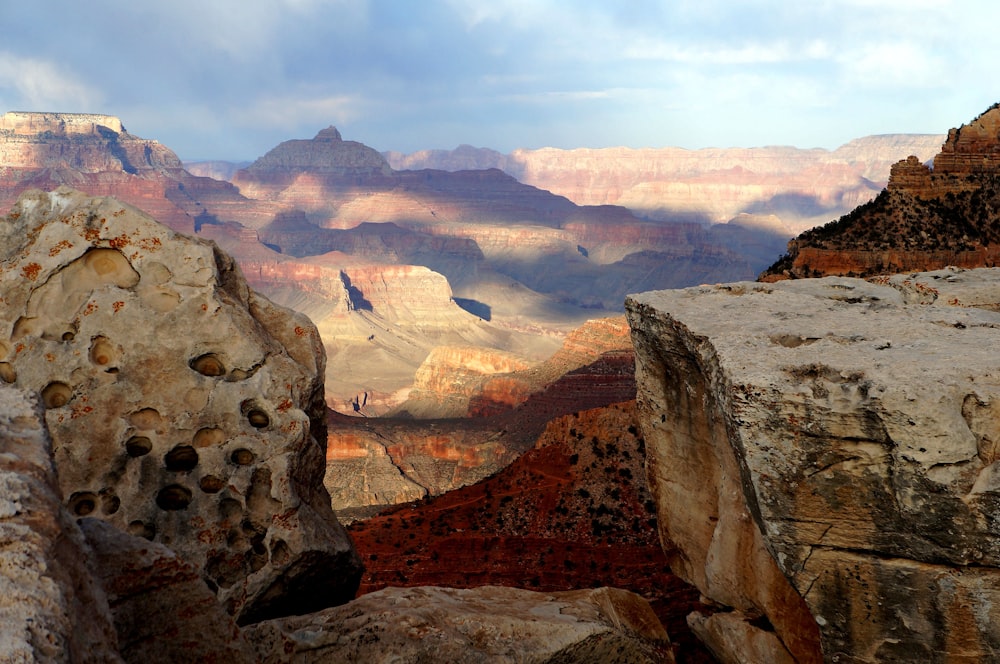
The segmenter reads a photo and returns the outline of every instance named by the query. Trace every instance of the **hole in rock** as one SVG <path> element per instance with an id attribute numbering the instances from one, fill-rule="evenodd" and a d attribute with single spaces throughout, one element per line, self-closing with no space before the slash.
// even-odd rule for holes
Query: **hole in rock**
<path id="1" fill-rule="evenodd" d="M 92 363 L 101 366 L 106 366 L 112 364 L 116 358 L 116 353 L 114 348 L 108 339 L 102 336 L 97 336 L 92 341 L 89 356 Z"/>
<path id="2" fill-rule="evenodd" d="M 255 459 L 255 454 L 251 451 L 244 448 L 236 449 L 231 453 L 230 458 L 233 463 L 239 465 L 250 465 Z"/>
<path id="3" fill-rule="evenodd" d="M 267 427 L 270 423 L 270 418 L 265 410 L 252 400 L 248 400 L 241 403 L 241 412 L 247 419 L 250 425 L 255 428 L 260 429 Z"/>
<path id="4" fill-rule="evenodd" d="M 133 413 L 128 416 L 129 422 L 134 426 L 140 429 L 155 429 L 160 423 L 161 418 L 157 410 L 150 408 L 144 408 Z"/>
<path id="5" fill-rule="evenodd" d="M 189 471 L 197 466 L 199 458 L 195 449 L 189 445 L 179 445 L 170 450 L 164 457 L 165 464 L 168 471 L 177 472 L 184 472 Z"/>
<path id="6" fill-rule="evenodd" d="M 146 523 L 140 520 L 134 520 L 128 524 L 127 531 L 131 535 L 144 538 L 151 541 L 154 539 L 156 532 L 156 527 L 154 523 Z"/>
<path id="7" fill-rule="evenodd" d="M 175 484 L 164 487 L 157 495 L 156 502 L 161 509 L 171 511 L 186 509 L 192 499 L 192 492 L 188 489 L 180 485 Z"/>
<path id="8" fill-rule="evenodd" d="M 72 390 L 67 384 L 60 382 L 52 382 L 45 387 L 41 392 L 41 398 L 43 403 L 46 408 L 58 408 L 67 404 L 72 396 Z"/>
<path id="9" fill-rule="evenodd" d="M 74 340 L 75 336 L 75 333 L 71 331 L 66 331 L 61 335 L 61 339 L 64 341 L 70 341 Z"/>
<path id="10" fill-rule="evenodd" d="M 140 457 L 149 453 L 152 449 L 152 442 L 148 437 L 142 436 L 132 436 L 125 444 L 126 452 L 131 457 Z"/>
<path id="11" fill-rule="evenodd" d="M 220 445 L 225 442 L 226 438 L 225 434 L 220 428 L 202 428 L 193 436 L 192 444 L 197 448 L 214 447 Z"/>
<path id="12" fill-rule="evenodd" d="M 100 498 L 101 510 L 104 514 L 109 515 L 114 514 L 119 511 L 121 504 L 121 500 L 108 489 L 101 490 Z"/>
<path id="13" fill-rule="evenodd" d="M 9 384 L 15 382 L 17 378 L 16 370 L 14 368 L 9 362 L 0 362 L 0 379 Z"/>
<path id="14" fill-rule="evenodd" d="M 139 282 L 139 274 L 134 270 L 126 257 L 119 250 L 107 248 L 96 248 L 88 251 L 83 257 L 83 265 L 91 272 L 78 275 L 85 281 L 92 282 L 85 285 L 93 287 L 105 284 L 113 284 L 122 288 L 131 288 Z"/>
<path id="15" fill-rule="evenodd" d="M 68 503 L 68 507 L 71 512 L 78 516 L 86 516 L 92 513 L 97 508 L 98 496 L 91 492 L 78 492 L 71 495 Z"/>
<path id="16" fill-rule="evenodd" d="M 251 426 L 259 429 L 267 427 L 270 423 L 269 417 L 266 412 L 257 408 L 250 409 L 247 414 L 247 419 Z"/>
<path id="17" fill-rule="evenodd" d="M 276 565 L 283 565 L 291 559 L 291 550 L 285 541 L 281 539 L 276 539 L 272 542 L 271 553 L 271 560 Z"/>
<path id="18" fill-rule="evenodd" d="M 209 353 L 196 357 L 190 361 L 189 365 L 192 369 L 201 374 L 210 377 L 217 377 L 226 375 L 226 369 L 221 359 L 215 353 Z"/>
<path id="19" fill-rule="evenodd" d="M 232 522 L 242 517 L 244 511 L 243 506 L 238 500 L 231 498 L 224 498 L 219 503 L 219 513 L 222 520 Z"/>
<path id="20" fill-rule="evenodd" d="M 205 493 L 209 494 L 213 494 L 218 492 L 225 488 L 226 484 L 225 480 L 219 477 L 212 475 L 206 475 L 200 479 L 199 484 L 200 489 Z"/>

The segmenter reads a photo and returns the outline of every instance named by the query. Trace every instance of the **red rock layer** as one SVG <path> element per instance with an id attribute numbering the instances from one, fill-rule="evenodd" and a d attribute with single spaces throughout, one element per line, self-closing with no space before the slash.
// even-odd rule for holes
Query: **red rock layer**
<path id="1" fill-rule="evenodd" d="M 493 477 L 432 499 L 407 504 L 369 520 L 353 524 L 349 529 L 367 568 L 359 595 L 388 586 L 437 585 L 459 587 L 502 585 L 547 591 L 606 586 L 632 589 L 650 601 L 675 643 L 679 663 L 712 661 L 686 628 L 685 616 L 699 606 L 697 593 L 670 573 L 658 536 L 643 468 L 644 446 L 635 421 L 634 401 L 566 416 L 550 423 L 534 447 Z"/>

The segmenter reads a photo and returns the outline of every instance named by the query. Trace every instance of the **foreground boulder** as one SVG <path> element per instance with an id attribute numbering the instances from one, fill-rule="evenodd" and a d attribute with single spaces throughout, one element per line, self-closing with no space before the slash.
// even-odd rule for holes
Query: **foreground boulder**
<path id="1" fill-rule="evenodd" d="M 3 385 L 0 389 L 0 659 L 6 662 L 73 662 L 86 663 L 119 662 L 115 630 L 104 594 L 87 567 L 88 549 L 82 535 L 61 503 L 51 460 L 51 448 L 40 410 L 31 394 Z"/>
<path id="2" fill-rule="evenodd" d="M 385 662 L 448 662 L 453 663 L 498 662 L 634 664 L 672 662 L 669 638 L 645 599 L 627 591 L 607 588 L 553 593 L 540 593 L 510 588 L 488 586 L 470 590 L 427 587 L 389 588 L 362 596 L 349 604 L 309 615 L 258 623 L 246 629 L 247 637 L 256 645 L 263 664 L 339 662 L 370 664 Z"/>
<path id="3" fill-rule="evenodd" d="M 878 284 L 842 277 L 767 284 L 743 283 L 632 295 L 626 303 L 636 349 L 640 421 L 647 442 L 648 472 L 673 570 L 731 612 L 689 618 L 722 661 L 836 661 L 840 662 L 995 661 L 1000 657 L 1000 419 L 1000 357 L 994 352 L 1000 327 L 1000 270 L 950 270 L 885 278 Z"/>
<path id="4" fill-rule="evenodd" d="M 331 510 L 323 484 L 325 432 L 322 378 L 325 358 L 317 331 L 308 318 L 277 306 L 250 290 L 236 265 L 212 243 L 176 234 L 142 213 L 111 198 L 93 198 L 62 187 L 53 193 L 25 193 L 0 225 L 0 379 L 39 394 L 52 440 L 59 484 L 71 514 L 101 518 L 130 533 L 166 545 L 194 564 L 238 623 L 326 607 L 352 598 L 361 571 L 357 555 Z"/>

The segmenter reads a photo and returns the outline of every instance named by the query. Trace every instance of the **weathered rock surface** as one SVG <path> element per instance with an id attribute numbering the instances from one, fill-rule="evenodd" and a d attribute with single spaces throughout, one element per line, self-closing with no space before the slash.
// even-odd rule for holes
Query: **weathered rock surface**
<path id="1" fill-rule="evenodd" d="M 78 521 L 92 552 L 90 567 L 104 591 L 118 633 L 119 653 L 126 662 L 138 664 L 172 664 L 176 662 L 254 662 L 255 655 L 243 639 L 239 628 L 205 583 L 199 570 L 167 547 L 126 533 L 99 519 L 83 518 Z"/>
<path id="2" fill-rule="evenodd" d="M 765 645 L 763 660 L 864 662 L 991 661 L 1000 657 L 997 607 L 1000 587 L 996 405 L 1000 392 L 1000 363 L 991 352 L 999 325 L 1000 275 L 996 270 L 951 270 L 886 278 L 876 284 L 854 279 L 832 278 L 763 284 L 744 283 L 633 295 L 627 305 L 636 350 L 640 421 L 647 445 L 647 468 L 673 570 L 696 585 L 708 598 L 733 609 L 725 619 L 691 620 L 731 662 Z"/>
<path id="3" fill-rule="evenodd" d="M 68 661 L 85 663 L 120 662 L 115 631 L 104 594 L 86 566 L 90 552 L 79 529 L 62 505 L 51 457 L 51 447 L 41 410 L 34 397 L 22 390 L 3 385 L 0 389 L 0 656 L 6 663 L 59 663 Z"/>
<path id="4" fill-rule="evenodd" d="M 673 661 L 669 648 L 669 638 L 643 598 L 622 590 L 607 588 L 559 593 L 539 593 L 509 588 L 489 587 L 462 589 L 421 587 L 417 588 L 392 588 L 363 596 L 349 604 L 307 616 L 264 622 L 248 630 L 265 664 L 325 662 L 354 662 L 361 664 L 388 662 L 524 662 L 553 663 L 559 662 L 636 664 Z"/>
<path id="5" fill-rule="evenodd" d="M 52 438 L 60 487 L 72 514 L 103 518 L 122 529 L 171 547 L 199 569 L 239 622 L 316 609 L 351 597 L 360 570 L 355 552 L 332 513 L 322 481 L 325 429 L 322 379 L 325 359 L 316 329 L 306 317 L 279 307 L 248 289 L 235 263 L 210 242 L 180 236 L 119 201 L 62 189 L 52 193 L 28 192 L 0 225 L 0 287 L 5 305 L 0 314 L 0 373 L 5 381 L 39 394 Z"/>

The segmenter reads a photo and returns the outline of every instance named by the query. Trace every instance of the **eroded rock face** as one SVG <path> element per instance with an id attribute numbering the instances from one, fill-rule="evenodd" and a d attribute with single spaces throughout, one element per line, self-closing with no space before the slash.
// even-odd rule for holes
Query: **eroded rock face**
<path id="1" fill-rule="evenodd" d="M 178 235 L 140 212 L 111 198 L 92 198 L 65 188 L 52 193 L 26 192 L 0 227 L 0 288 L 6 305 L 0 313 L 0 378 L 40 395 L 52 437 L 59 482 L 69 510 L 75 515 L 100 517 L 126 531 L 165 544 L 195 564 L 239 622 L 311 610 L 351 597 L 360 571 L 351 544 L 331 512 L 322 479 L 325 436 L 322 378 L 325 360 L 317 331 L 306 317 L 278 307 L 249 289 L 235 264 L 211 243 Z"/>
<path id="2" fill-rule="evenodd" d="M 125 662 L 139 664 L 172 664 L 176 662 L 252 661 L 256 658 L 243 639 L 239 628 L 218 602 L 214 594 L 204 582 L 198 569 L 165 546 L 130 535 L 99 519 L 85 518 L 78 521 L 92 552 L 90 566 L 104 591 L 117 629 L 120 653 Z"/>
<path id="3" fill-rule="evenodd" d="M 692 620 L 722 653 L 765 643 L 766 631 L 776 637 L 765 660 L 828 661 L 852 662 L 993 660 L 1000 656 L 997 605 L 1000 598 L 998 495 L 996 404 L 1000 398 L 1000 364 L 992 350 L 999 324 L 1000 274 L 996 270 L 950 270 L 882 279 L 879 284 L 841 278 L 761 284 L 744 283 L 633 295 L 626 304 L 636 349 L 640 420 L 647 442 L 649 478 L 658 503 L 662 538 L 673 545 L 672 568 L 714 600 L 735 609 L 723 620 Z"/>
<path id="4" fill-rule="evenodd" d="M 410 588 L 390 588 L 364 596 L 344 606 L 301 617 L 270 621 L 253 626 L 247 635 L 255 644 L 264 664 L 326 662 L 337 661 L 363 663 L 398 661 L 483 662 L 561 662 L 638 664 L 648 662 L 673 662 L 667 635 L 646 602 L 634 593 L 610 588 L 554 593 L 538 593 L 510 588 L 484 587 L 469 590 L 426 587 Z"/>
<path id="5" fill-rule="evenodd" d="M 50 663 L 70 661 L 87 663 L 120 662 L 114 628 L 104 594 L 86 566 L 89 552 L 81 532 L 61 504 L 51 459 L 51 449 L 42 414 L 34 397 L 22 390 L 3 385 L 0 389 L 0 652 L 4 661 Z"/>

